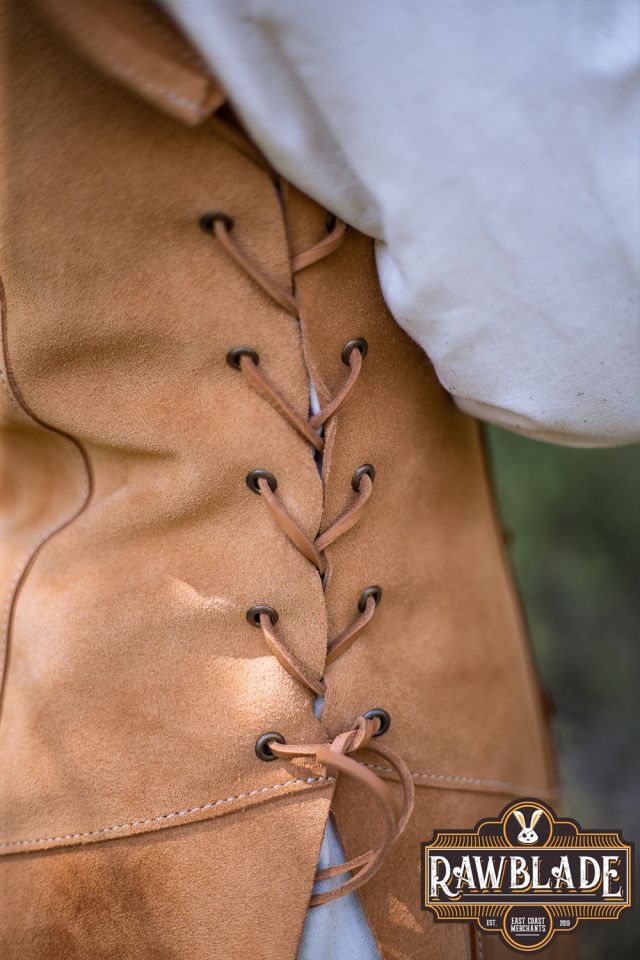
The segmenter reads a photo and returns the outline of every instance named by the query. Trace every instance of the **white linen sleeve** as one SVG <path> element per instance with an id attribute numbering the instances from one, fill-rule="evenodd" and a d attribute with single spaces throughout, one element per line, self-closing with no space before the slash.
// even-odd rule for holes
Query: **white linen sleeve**
<path id="1" fill-rule="evenodd" d="M 252 136 L 282 175 L 348 222 L 376 239 L 381 289 L 395 318 L 427 352 L 443 385 L 466 412 L 536 438 L 573 445 L 614 445 L 640 441 L 640 4 L 635 0 L 447 0 L 436 5 L 412 0 L 169 0 L 165 3 L 213 67 Z"/>

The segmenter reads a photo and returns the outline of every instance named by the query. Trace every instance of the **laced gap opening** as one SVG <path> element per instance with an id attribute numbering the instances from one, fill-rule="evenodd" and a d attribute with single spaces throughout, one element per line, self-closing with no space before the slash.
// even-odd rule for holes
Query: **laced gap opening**
<path id="1" fill-rule="evenodd" d="M 309 371 L 309 417 L 317 415 L 321 409 L 318 393 L 310 371 Z M 325 695 L 318 695 L 314 701 L 313 707 L 314 713 L 318 720 L 321 720 L 322 712 L 324 707 Z M 319 450 L 314 450 L 314 460 L 321 479 L 323 476 L 323 451 Z M 320 576 L 323 592 L 326 592 L 326 583 L 324 575 L 317 574 Z M 320 435 L 324 435 L 324 425 L 322 425 L 319 430 Z"/>
<path id="2" fill-rule="evenodd" d="M 287 206 L 287 184 L 280 176 L 274 176 L 273 181 L 276 194 L 281 209 L 286 237 L 290 252 L 292 249 Z M 321 408 L 318 392 L 308 365 L 306 365 L 309 385 L 309 396 L 308 401 L 309 419 L 319 413 Z M 322 481 L 323 475 L 323 451 L 313 449 L 313 456 L 315 465 Z M 325 699 L 324 695 L 317 695 L 313 703 L 313 712 L 320 721 Z M 295 270 L 291 270 L 291 284 L 294 299 L 297 295 Z M 326 589 L 326 583 L 325 578 L 318 570 L 317 574 L 320 580 L 324 595 Z M 303 337 L 302 326 L 299 314 L 295 314 L 295 319 L 298 325 L 300 336 Z M 325 433 L 323 424 L 318 431 L 321 436 Z M 323 497 L 324 495 L 324 481 L 323 486 Z"/>
<path id="3" fill-rule="evenodd" d="M 316 871 L 318 881 L 358 869 L 357 874 L 333 890 L 313 893 L 309 905 L 315 906 L 354 891 L 379 869 L 389 848 L 403 831 L 413 807 L 414 784 L 411 774 L 403 759 L 390 749 L 371 745 L 371 737 L 380 734 L 380 713 L 388 718 L 386 711 L 377 710 L 356 718 L 354 727 L 337 735 L 331 742 L 289 744 L 278 734 L 266 733 L 260 739 L 259 759 L 313 756 L 328 769 L 341 771 L 367 785 L 381 806 L 387 828 L 382 844 L 354 859 Z M 323 500 L 326 488 L 324 449 L 324 426 L 349 396 L 359 376 L 367 345 L 361 337 L 343 347 L 342 360 L 350 369 L 349 377 L 341 389 L 321 408 L 315 379 L 324 388 L 321 374 L 305 351 L 304 324 L 296 297 L 295 273 L 333 253 L 342 243 L 347 225 L 335 219 L 329 236 L 290 259 L 289 289 L 278 284 L 244 253 L 231 236 L 233 221 L 227 215 L 213 214 L 200 219 L 203 228 L 212 233 L 243 270 L 294 319 L 298 326 L 308 379 L 308 409 L 312 415 L 306 422 L 259 368 L 259 356 L 246 348 L 234 348 L 227 358 L 310 444 L 321 481 Z M 325 595 L 328 582 L 328 566 L 321 553 L 356 523 L 371 494 L 375 470 L 371 464 L 361 464 L 352 477 L 352 487 L 357 496 L 356 501 L 311 541 L 276 495 L 277 479 L 264 470 L 253 470 L 247 479 L 253 492 L 259 494 L 286 536 L 316 568 Z M 271 608 L 259 605 L 248 612 L 250 622 L 261 629 L 268 647 L 284 668 L 303 685 L 316 694 L 313 706 L 314 713 L 321 723 L 327 691 L 323 679 L 314 676 L 277 635 L 273 629 L 278 613 Z M 326 646 L 325 665 L 340 656 L 370 619 L 380 597 L 380 587 L 368 587 L 363 591 L 358 606 L 360 615 Z M 399 775 L 403 785 L 403 803 L 399 818 L 391 796 L 378 775 L 372 773 L 371 767 L 350 756 L 365 746 L 387 760 Z M 287 208 L 288 182 L 274 175 L 272 179 L 280 209 L 286 241 L 291 254 L 290 226 Z M 335 424 L 327 432 L 331 443 L 335 432 Z"/>

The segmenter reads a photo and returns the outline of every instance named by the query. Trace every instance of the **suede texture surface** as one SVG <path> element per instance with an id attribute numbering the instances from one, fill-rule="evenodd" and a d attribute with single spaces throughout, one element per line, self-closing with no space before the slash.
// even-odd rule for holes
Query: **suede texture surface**
<path id="1" fill-rule="evenodd" d="M 210 960 L 214 958 L 253 958 L 264 960 L 295 955 L 291 932 L 303 925 L 306 899 L 290 895 L 292 890 L 308 890 L 315 868 L 308 842 L 317 822 L 325 819 L 329 803 L 329 788 L 299 797 L 289 797 L 240 814 L 160 832 L 81 847 L 53 850 L 12 858 L 11 880 L 1 885 L 0 957 L 7 958 L 54 958 L 58 960 Z M 251 845 L 246 843 L 247 814 L 250 818 Z"/>
<path id="2" fill-rule="evenodd" d="M 290 742 L 321 742 L 349 728 L 360 712 L 379 705 L 392 714 L 387 742 L 404 756 L 419 787 L 415 813 L 405 835 L 361 896 L 383 958 L 467 958 L 478 947 L 466 926 L 435 925 L 419 907 L 419 844 L 438 826 L 472 827 L 480 815 L 496 814 L 508 796 L 554 794 L 549 743 L 536 679 L 495 520 L 477 424 L 457 411 L 437 382 L 428 360 L 391 319 L 378 290 L 371 241 L 350 230 L 338 252 L 292 277 L 289 258 L 324 238 L 326 212 L 291 188 L 278 191 L 267 171 L 218 135 L 206 117 L 222 97 L 212 78 L 182 73 L 191 62 L 159 27 L 146 54 L 140 18 L 120 26 L 128 43 L 113 40 L 114 14 L 96 55 L 94 27 L 77 28 L 78 4 L 57 1 L 44 11 L 21 1 L 4 14 L 3 41 L 11 105 L 5 103 L 1 269 L 6 291 L 2 312 L 5 377 L 2 442 L 7 532 L 2 558 L 6 647 L 0 721 L 0 915 L 2 956 L 16 960 L 71 957 L 294 958 L 335 782 L 322 765 L 309 761 L 260 762 L 253 751 L 258 735 L 276 729 Z M 247 344 L 258 350 L 263 368 L 303 417 L 307 415 L 310 375 L 325 402 L 348 376 L 339 354 L 348 339 L 365 336 L 370 346 L 356 389 L 328 426 L 322 477 L 308 445 L 225 359 L 230 347 Z M 327 549 L 327 586 L 244 483 L 249 470 L 267 468 L 278 478 L 278 497 L 310 538 L 352 505 L 351 473 L 364 461 L 376 466 L 374 490 L 362 520 Z M 279 611 L 278 632 L 303 663 L 326 678 L 328 693 L 321 723 L 313 715 L 313 696 L 281 667 L 244 614 L 255 603 L 268 603 Z M 197 223 L 210 210 L 234 217 L 234 239 L 262 270 L 299 298 L 301 322 L 276 305 Z M 338 783 L 333 813 L 348 856 L 358 855 L 377 838 L 377 815 L 352 781 Z M 324 670 L 327 643 L 354 618 L 361 589 L 380 584 L 383 602 L 347 653 Z M 183 82 L 200 90 L 201 113 L 175 111 Z M 175 97 L 149 95 L 159 83 Z M 122 71 L 123 49 L 137 67 Z"/>

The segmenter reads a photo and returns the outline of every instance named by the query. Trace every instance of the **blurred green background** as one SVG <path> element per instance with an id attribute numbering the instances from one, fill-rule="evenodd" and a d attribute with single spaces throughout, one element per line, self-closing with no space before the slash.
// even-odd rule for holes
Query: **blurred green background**
<path id="1" fill-rule="evenodd" d="M 488 428 L 487 437 L 500 511 L 509 536 L 512 563 L 525 606 L 532 641 L 543 682 L 555 704 L 555 728 L 564 793 L 564 812 L 588 828 L 622 829 L 626 841 L 640 841 L 640 446 L 599 450 L 563 448 L 528 440 L 495 428 Z M 626 910 L 619 921 L 585 924 L 580 938 L 580 960 L 640 958 L 640 910 Z"/>

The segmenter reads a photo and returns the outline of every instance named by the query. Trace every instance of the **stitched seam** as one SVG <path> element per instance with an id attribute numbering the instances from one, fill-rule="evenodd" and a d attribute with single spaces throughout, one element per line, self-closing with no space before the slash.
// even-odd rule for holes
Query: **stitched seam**
<path id="1" fill-rule="evenodd" d="M 19 590 L 31 565 L 42 547 L 56 534 L 72 523 L 87 507 L 91 498 L 93 485 L 89 457 L 80 441 L 64 431 L 43 421 L 31 410 L 21 394 L 11 368 L 8 346 L 7 307 L 4 286 L 0 277 L 0 361 L 0 376 L 14 406 L 33 423 L 68 440 L 76 454 L 80 459 L 82 467 L 82 486 L 80 503 L 69 515 L 46 528 L 29 546 L 19 561 L 16 571 L 8 586 L 0 629 L 0 709 L 1 709 L 6 677 L 6 669 L 13 614 Z"/>
<path id="2" fill-rule="evenodd" d="M 160 94 L 166 97 L 170 101 L 189 110 L 197 110 L 202 108 L 202 104 L 206 98 L 206 93 L 209 87 L 205 91 L 205 95 L 198 100 L 190 98 L 178 93 L 170 87 L 149 80 L 139 71 L 126 66 L 120 66 L 119 71 L 120 75 L 137 81 L 141 88 L 152 94 Z"/>
<path id="3" fill-rule="evenodd" d="M 156 81 L 151 81 L 141 70 L 125 64 L 120 63 L 115 74 L 120 77 L 125 77 L 137 81 L 140 87 L 150 93 L 161 94 L 169 100 L 190 111 L 197 111 L 201 106 L 201 102 L 177 93 L 174 89 Z M 94 52 L 102 59 L 101 53 L 96 44 L 89 38 L 84 38 L 89 50 Z M 206 86 L 210 86 L 210 79 L 207 78 Z M 199 77 L 198 80 L 204 80 L 204 77 Z M 205 100 L 201 95 L 201 101 Z"/>
<path id="4" fill-rule="evenodd" d="M 531 630 L 527 620 L 523 597 L 510 565 L 508 549 L 503 537 L 503 529 L 494 482 L 490 448 L 487 434 L 482 424 L 476 420 L 476 427 L 485 491 L 489 502 L 495 542 L 501 566 L 507 586 L 512 609 L 519 626 L 522 640 L 522 645 L 529 667 L 529 682 L 535 702 L 536 724 L 543 746 L 545 768 L 550 780 L 557 780 L 558 775 L 554 753 L 555 749 L 553 728 L 549 718 L 545 716 L 544 699 L 544 685 L 533 647 Z"/>
<path id="5" fill-rule="evenodd" d="M 307 783 L 327 783 L 334 782 L 336 778 L 332 776 L 322 776 L 289 780 L 218 800 L 208 802 L 204 804 L 143 819 L 129 821 L 89 831 L 44 838 L 37 838 L 15 841 L 0 842 L 0 848 L 4 849 L 33 844 L 57 842 L 93 837 L 134 827 L 144 826 L 201 812 L 229 803 L 287 787 Z M 480 784 L 500 785 L 524 794 L 531 791 L 502 780 L 448 775 L 442 775 L 412 772 L 413 778 L 419 778 Z M 393 774 L 393 768 L 367 763 L 366 766 Z"/>
<path id="6" fill-rule="evenodd" d="M 290 780 L 260 788 L 236 795 L 220 799 L 196 806 L 143 819 L 139 819 L 99 828 L 89 831 L 44 838 L 40 838 L 1 842 L 0 848 L 11 848 L 33 844 L 37 844 L 57 842 L 87 838 L 136 827 L 145 826 L 205 811 L 231 802 L 256 796 L 261 794 L 299 784 L 324 783 L 335 782 L 335 776 L 320 776 Z"/>
<path id="7" fill-rule="evenodd" d="M 41 535 L 29 544 L 18 563 L 15 574 L 8 585 L 0 626 L 0 636 L 2 640 L 0 647 L 0 687 L 4 672 L 4 666 L 9 644 L 9 629 L 18 587 L 30 564 L 34 559 L 40 548 L 56 533 L 69 525 L 82 510 L 89 493 L 89 484 L 86 475 L 83 481 L 82 498 L 83 504 L 80 509 L 75 509 L 70 515 L 46 528 Z"/>
<path id="8" fill-rule="evenodd" d="M 480 785 L 488 785 L 504 787 L 521 794 L 526 795 L 530 793 L 534 795 L 538 792 L 542 791 L 546 794 L 552 792 L 552 789 L 547 787 L 522 787 L 516 784 L 498 779 L 482 778 L 475 778 L 466 776 L 437 774 L 412 771 L 412 776 L 416 779 L 427 779 L 437 781 L 466 783 Z M 394 769 L 371 763 L 367 763 L 366 766 L 387 773 L 395 773 Z"/>

